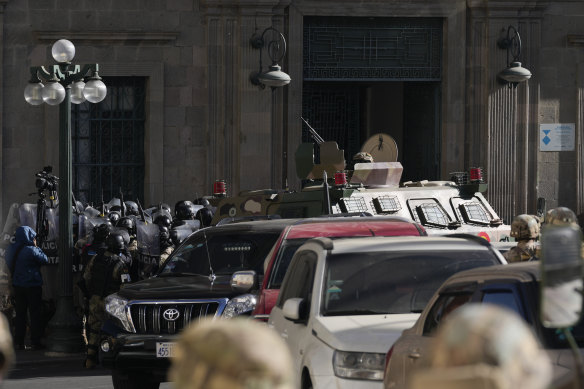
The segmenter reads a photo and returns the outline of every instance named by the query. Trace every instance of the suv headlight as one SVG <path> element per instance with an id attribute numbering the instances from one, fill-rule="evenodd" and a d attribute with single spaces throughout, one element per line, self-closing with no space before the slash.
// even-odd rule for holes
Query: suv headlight
<path id="1" fill-rule="evenodd" d="M 120 297 L 116 294 L 113 294 L 106 297 L 104 303 L 106 312 L 116 319 L 123 327 L 126 331 L 130 332 L 134 332 L 134 327 L 128 310 L 126 309 L 128 301 Z"/>
<path id="2" fill-rule="evenodd" d="M 350 378 L 370 380 L 383 380 L 384 376 L 384 372 L 385 354 L 356 352 L 346 352 L 336 350 L 333 356 L 333 366 L 335 375 L 344 378 Z"/>
<path id="3" fill-rule="evenodd" d="M 256 296 L 252 294 L 246 294 L 231 299 L 228 302 L 222 314 L 222 318 L 231 318 L 245 313 L 250 312 L 255 308 L 256 302 Z"/>

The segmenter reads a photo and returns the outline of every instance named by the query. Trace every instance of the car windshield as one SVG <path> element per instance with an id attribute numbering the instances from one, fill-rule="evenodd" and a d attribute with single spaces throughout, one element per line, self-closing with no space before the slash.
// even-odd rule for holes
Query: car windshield
<path id="1" fill-rule="evenodd" d="M 309 239 L 307 238 L 298 238 L 300 239 L 286 240 L 279 252 L 278 256 L 274 263 L 274 268 L 272 269 L 268 286 L 267 285 L 268 289 L 280 289 L 286 272 L 290 264 L 292 258 L 294 254 L 301 245 Z"/>
<path id="2" fill-rule="evenodd" d="M 198 233 L 190 237 L 188 241 L 177 249 L 169 259 L 158 275 L 173 274 L 186 274 L 209 275 L 211 266 L 215 274 L 231 274 L 237 271 L 246 270 L 254 270 L 258 274 L 263 274 L 263 262 L 266 256 L 279 237 L 279 232 L 264 232 L 250 231 L 234 232 L 230 231 L 222 233 Z"/>
<path id="3" fill-rule="evenodd" d="M 432 251 L 349 253 L 333 255 L 327 260 L 326 276 L 321 311 L 324 316 L 345 315 L 417 313 L 421 312 L 439 286 L 452 274 L 467 269 L 500 264 L 495 255 L 488 250 L 460 251 Z"/>

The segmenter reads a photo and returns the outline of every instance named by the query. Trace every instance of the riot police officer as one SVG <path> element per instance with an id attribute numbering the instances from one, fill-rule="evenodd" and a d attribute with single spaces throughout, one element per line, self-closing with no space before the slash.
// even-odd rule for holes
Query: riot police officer
<path id="1" fill-rule="evenodd" d="M 511 231 L 510 235 L 515 238 L 518 244 L 505 253 L 504 256 L 509 263 L 526 261 L 537 260 L 539 256 L 539 251 L 536 240 L 539 236 L 540 230 L 539 222 L 534 215 L 522 214 L 515 217 L 511 225 Z"/>
<path id="2" fill-rule="evenodd" d="M 171 239 L 170 230 L 165 226 L 159 224 L 160 253 L 159 268 L 162 267 L 170 255 L 174 250 L 175 247 Z"/>
<path id="3" fill-rule="evenodd" d="M 176 203 L 175 208 L 175 213 L 173 221 L 173 226 L 182 225 L 181 221 L 194 220 L 196 211 L 195 212 L 196 207 L 195 207 L 194 203 L 188 200 L 183 200 Z"/>
<path id="4" fill-rule="evenodd" d="M 116 225 L 116 228 L 127 231 L 128 234 L 123 236 L 128 239 L 125 243 L 126 244 L 127 252 L 131 256 L 132 264 L 130 270 L 130 274 L 133 280 L 139 280 L 140 269 L 139 262 L 138 243 L 136 233 L 136 227 L 135 218 L 126 216 L 121 218 Z"/>
<path id="5" fill-rule="evenodd" d="M 110 233 L 106 240 L 107 250 L 102 253 L 92 257 L 84 272 L 84 278 L 89 296 L 89 306 L 87 344 L 87 354 L 85 362 L 85 368 L 93 368 L 97 363 L 98 350 L 100 337 L 100 331 L 105 318 L 104 298 L 108 295 L 119 291 L 122 285 L 131 281 L 129 270 L 131 262 L 131 258 L 125 253 L 125 248 L 124 239 L 121 233 L 115 231 Z"/>
<path id="6" fill-rule="evenodd" d="M 126 211 L 126 215 L 131 216 L 140 216 L 138 204 L 136 202 L 132 201 L 125 201 L 124 203 Z"/>

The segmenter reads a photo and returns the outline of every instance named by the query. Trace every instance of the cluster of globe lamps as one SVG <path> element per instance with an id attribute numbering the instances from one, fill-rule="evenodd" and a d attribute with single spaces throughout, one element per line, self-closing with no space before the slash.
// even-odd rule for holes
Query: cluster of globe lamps
<path id="1" fill-rule="evenodd" d="M 92 74 L 88 76 L 87 82 L 84 82 L 84 75 L 79 74 L 79 65 L 74 66 L 73 71 L 70 71 L 71 62 L 75 55 L 75 46 L 69 40 L 61 39 L 54 43 L 52 47 L 52 56 L 59 65 L 54 67 L 52 72 L 48 71 L 43 67 L 30 68 L 32 77 L 24 91 L 25 100 L 32 105 L 39 105 L 44 102 L 50 105 L 58 105 L 63 102 L 66 96 L 66 92 L 65 87 L 71 87 L 70 95 L 72 104 L 80 104 L 86 101 L 93 103 L 99 103 L 104 99 L 107 93 L 106 85 L 102 81 L 98 74 L 97 70 L 93 69 Z M 44 83 L 40 80 L 44 78 Z"/>

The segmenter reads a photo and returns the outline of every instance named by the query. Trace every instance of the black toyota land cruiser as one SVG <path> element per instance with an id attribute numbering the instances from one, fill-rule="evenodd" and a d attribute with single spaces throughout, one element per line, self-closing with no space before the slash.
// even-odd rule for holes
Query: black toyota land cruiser
<path id="1" fill-rule="evenodd" d="M 105 303 L 108 316 L 103 328 L 103 336 L 100 343 L 100 359 L 103 366 L 112 369 L 113 388 L 158 388 L 160 383 L 167 380 L 166 375 L 177 334 L 191 322 L 204 317 L 219 318 L 229 318 L 241 315 L 249 315 L 255 306 L 257 289 L 263 276 L 263 262 L 285 226 L 295 223 L 294 218 L 234 223 L 199 230 L 186 239 L 172 254 L 154 277 L 126 286 L 117 293 L 107 297 Z"/>

